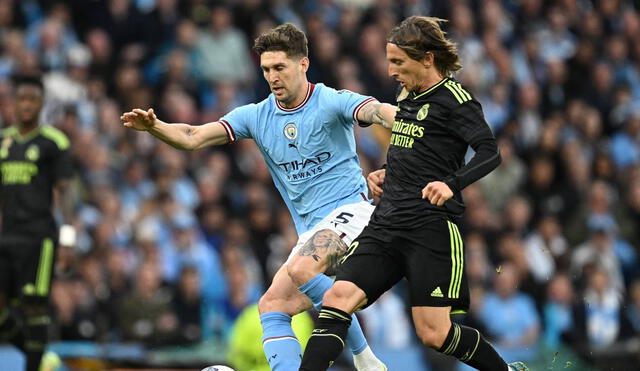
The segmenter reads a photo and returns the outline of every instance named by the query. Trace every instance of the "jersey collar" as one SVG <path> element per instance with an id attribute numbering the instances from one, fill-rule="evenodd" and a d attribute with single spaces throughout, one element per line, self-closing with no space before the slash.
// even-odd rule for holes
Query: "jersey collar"
<path id="1" fill-rule="evenodd" d="M 15 125 L 5 129 L 5 135 L 11 137 L 19 143 L 23 143 L 28 141 L 36 137 L 40 132 L 40 125 L 36 126 L 35 128 L 25 135 L 21 135 L 17 127 Z"/>
<path id="2" fill-rule="evenodd" d="M 438 87 L 448 80 L 448 77 L 444 77 L 443 79 L 431 87 L 424 91 L 418 94 L 412 94 L 412 99 L 417 99 L 433 91 Z"/>
<path id="3" fill-rule="evenodd" d="M 308 83 L 307 91 L 304 99 L 300 104 L 295 107 L 291 108 L 286 108 L 274 97 L 277 107 L 281 110 L 287 112 L 291 112 L 299 109 L 305 105 L 309 100 L 314 90 L 316 84 Z"/>

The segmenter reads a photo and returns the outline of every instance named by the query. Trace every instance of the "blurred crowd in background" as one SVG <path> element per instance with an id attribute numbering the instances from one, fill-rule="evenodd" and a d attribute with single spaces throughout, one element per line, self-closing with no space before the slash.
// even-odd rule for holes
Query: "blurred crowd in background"
<path id="1" fill-rule="evenodd" d="M 533 360 L 543 350 L 567 346 L 590 363 L 637 355 L 640 329 L 640 0 L 479 0 L 475 1 L 375 0 L 0 0 L 0 127 L 13 124 L 11 75 L 41 71 L 47 92 L 42 122 L 56 126 L 69 136 L 77 173 L 75 180 L 77 247 L 60 246 L 51 295 L 56 321 L 53 339 L 136 342 L 152 346 L 195 343 L 205 339 L 228 339 L 235 320 L 245 308 L 255 303 L 297 240 L 295 229 L 256 146 L 250 141 L 192 152 L 179 152 L 147 134 L 123 129 L 118 116 L 129 109 L 153 107 L 163 121 L 197 124 L 214 121 L 238 105 L 260 101 L 270 94 L 251 48 L 253 39 L 264 30 L 291 21 L 308 33 L 311 64 L 308 80 L 373 96 L 386 103 L 395 101 L 396 83 L 386 75 L 385 37 L 394 25 L 410 15 L 430 15 L 448 19 L 447 35 L 457 43 L 464 68 L 456 76 L 482 104 L 486 118 L 498 140 L 504 162 L 493 173 L 464 191 L 467 213 L 460 223 L 465 245 L 466 267 L 472 295 L 472 309 L 465 319 L 483 330 L 508 360 Z M 404 351 L 416 345 L 400 286 L 362 314 L 363 326 L 373 348 Z M 384 164 L 389 134 L 382 128 L 355 129 L 364 174 Z M 424 365 L 444 362 L 427 353 Z"/>

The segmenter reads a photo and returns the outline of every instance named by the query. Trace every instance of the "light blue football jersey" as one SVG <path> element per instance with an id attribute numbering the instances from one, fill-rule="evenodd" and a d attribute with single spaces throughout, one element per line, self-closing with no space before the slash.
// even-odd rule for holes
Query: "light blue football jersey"
<path id="1" fill-rule="evenodd" d="M 285 109 L 271 93 L 268 98 L 257 104 L 250 104 L 235 109 L 219 120 L 227 131 L 230 142 L 247 138 L 253 139 L 262 153 L 273 179 L 291 214 L 299 235 L 311 228 L 333 210 L 341 205 L 367 200 L 367 187 L 356 152 L 354 126 L 359 109 L 374 99 L 346 90 L 337 91 L 322 84 L 309 84 L 304 101 L 297 108 Z"/>

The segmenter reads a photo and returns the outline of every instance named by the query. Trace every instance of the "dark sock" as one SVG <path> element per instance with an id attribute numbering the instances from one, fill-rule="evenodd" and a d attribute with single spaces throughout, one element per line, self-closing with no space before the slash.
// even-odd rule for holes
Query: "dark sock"
<path id="1" fill-rule="evenodd" d="M 351 323 L 351 315 L 335 308 L 323 306 L 320 312 L 316 326 L 307 344 L 303 357 L 300 371 L 323 371 L 330 367 L 343 350 L 348 329 Z"/>
<path id="2" fill-rule="evenodd" d="M 452 323 L 451 327 L 443 345 L 438 351 L 444 354 L 452 356 L 469 365 L 481 371 L 504 371 L 508 370 L 506 362 L 500 357 L 493 347 L 476 329 Z"/>
<path id="3" fill-rule="evenodd" d="M 48 339 L 48 326 L 50 322 L 50 319 L 48 315 L 35 316 L 27 317 L 25 323 L 25 333 L 24 350 L 26 358 L 26 371 L 38 371 L 42 358 L 43 353 Z"/>

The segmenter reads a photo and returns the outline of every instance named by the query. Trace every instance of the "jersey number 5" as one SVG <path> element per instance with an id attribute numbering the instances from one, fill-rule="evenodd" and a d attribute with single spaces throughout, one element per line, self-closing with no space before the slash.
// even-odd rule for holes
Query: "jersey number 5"
<path id="1" fill-rule="evenodd" d="M 334 224 L 335 223 L 347 224 L 349 222 L 349 218 L 351 218 L 355 215 L 350 213 L 345 212 L 341 212 L 334 220 Z"/>

